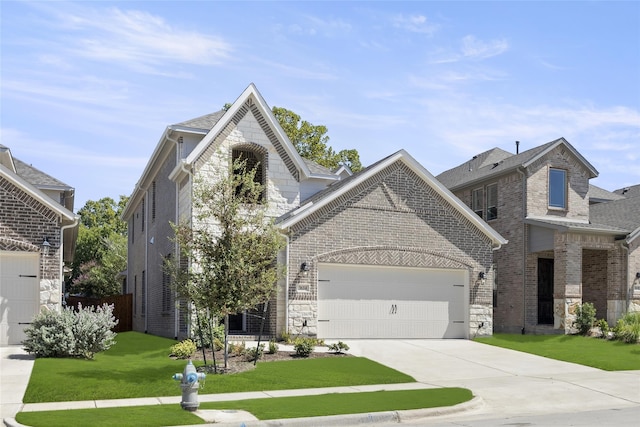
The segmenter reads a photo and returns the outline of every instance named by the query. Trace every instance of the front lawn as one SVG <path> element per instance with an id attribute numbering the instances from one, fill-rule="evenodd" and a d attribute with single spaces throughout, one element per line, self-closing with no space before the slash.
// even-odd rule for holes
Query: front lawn
<path id="1" fill-rule="evenodd" d="M 532 335 L 510 334 L 495 334 L 491 337 L 484 337 L 473 339 L 478 342 L 533 354 L 549 358 L 583 365 L 609 371 L 630 370 L 640 370 L 640 345 L 574 335 Z"/>
<path id="2" fill-rule="evenodd" d="M 253 399 L 249 400 L 208 403 L 201 403 L 200 410 L 213 409 L 228 410 L 239 409 L 248 411 L 261 420 L 307 417 L 417 409 L 457 405 L 470 400 L 473 396 L 470 390 L 459 388 L 444 388 L 401 391 L 384 391 L 360 393 L 330 394 L 309 396 Z M 89 425 L 97 427 L 116 427 L 141 426 L 152 427 L 194 424 L 204 424 L 203 420 L 191 413 L 182 409 L 177 405 L 168 405 L 57 411 L 27 412 L 18 413 L 16 419 L 21 424 L 38 427 L 65 427 L 71 425 Z"/>
<path id="3" fill-rule="evenodd" d="M 182 393 L 178 382 L 172 379 L 173 374 L 183 371 L 186 361 L 168 358 L 169 348 L 177 341 L 135 332 L 118 333 L 117 342 L 109 351 L 97 354 L 94 360 L 42 358 L 36 359 L 28 387 L 24 397 L 25 403 L 169 396 L 178 396 Z M 353 357 L 328 357 L 316 359 L 300 359 L 278 362 L 259 362 L 255 370 L 231 375 L 208 375 L 199 394 L 270 390 L 414 382 L 415 380 L 409 376 L 365 358 Z"/>

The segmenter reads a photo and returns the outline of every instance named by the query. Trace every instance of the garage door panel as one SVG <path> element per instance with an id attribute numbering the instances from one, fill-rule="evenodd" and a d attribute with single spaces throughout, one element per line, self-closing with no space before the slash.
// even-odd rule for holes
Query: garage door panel
<path id="1" fill-rule="evenodd" d="M 404 268 L 392 268 L 376 266 L 321 264 L 319 268 L 318 299 L 318 335 L 322 338 L 462 338 L 466 337 L 465 271 L 459 270 Z"/>
<path id="2" fill-rule="evenodd" d="M 0 344 L 5 345 L 20 344 L 25 338 L 24 329 L 38 312 L 39 308 L 39 280 L 38 276 L 39 258 L 38 253 L 17 253 L 5 252 L 0 254 Z"/>

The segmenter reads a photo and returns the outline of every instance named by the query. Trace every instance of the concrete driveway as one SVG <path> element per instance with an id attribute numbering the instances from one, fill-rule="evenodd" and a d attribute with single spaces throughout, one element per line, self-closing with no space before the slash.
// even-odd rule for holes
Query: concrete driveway
<path id="1" fill-rule="evenodd" d="M 350 353 L 368 358 L 412 376 L 419 382 L 444 387 L 462 387 L 470 389 L 484 400 L 485 405 L 479 412 L 494 415 L 533 415 L 578 412 L 589 410 L 640 407 L 640 371 L 609 372 L 570 363 L 563 362 L 465 340 L 349 340 Z"/>

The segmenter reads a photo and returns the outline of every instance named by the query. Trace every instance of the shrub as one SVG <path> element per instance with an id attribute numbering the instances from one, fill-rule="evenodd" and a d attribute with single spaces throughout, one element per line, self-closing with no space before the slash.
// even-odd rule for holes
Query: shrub
<path id="1" fill-rule="evenodd" d="M 294 342 L 294 349 L 298 357 L 308 357 L 314 351 L 317 340 L 315 338 L 305 337 L 297 337 Z"/>
<path id="2" fill-rule="evenodd" d="M 190 357 L 197 349 L 195 342 L 190 339 L 186 339 L 172 346 L 170 350 L 172 355 L 179 359 L 185 359 Z"/>
<path id="3" fill-rule="evenodd" d="M 270 354 L 274 354 L 278 352 L 279 348 L 278 344 L 274 341 L 276 340 L 272 340 L 269 342 L 269 346 L 268 353 Z"/>
<path id="4" fill-rule="evenodd" d="M 599 327 L 601 332 L 602 333 L 601 338 L 606 339 L 610 330 L 609 326 L 606 320 L 604 319 L 600 319 L 596 321 L 595 326 Z"/>
<path id="5" fill-rule="evenodd" d="M 580 334 L 584 335 L 588 334 L 594 323 L 596 318 L 596 310 L 593 304 L 588 302 L 582 304 L 577 307 L 576 318 L 574 325 L 578 330 Z"/>
<path id="6" fill-rule="evenodd" d="M 626 343 L 640 343 L 640 312 L 629 312 L 624 315 L 617 323 L 614 331 L 616 338 Z"/>
<path id="7" fill-rule="evenodd" d="M 341 341 L 337 342 L 339 343 L 330 344 L 328 345 L 328 349 L 336 354 L 341 353 L 344 351 L 348 351 L 349 350 L 349 346 L 345 343 Z"/>
<path id="8" fill-rule="evenodd" d="M 193 322 L 194 326 L 192 335 L 192 339 L 198 348 L 211 348 L 211 336 L 213 333 L 213 340 L 216 350 L 220 350 L 223 346 L 217 347 L 218 342 L 224 342 L 224 324 L 215 325 L 215 319 L 211 319 L 202 313 L 199 316 L 198 321 Z"/>
<path id="9" fill-rule="evenodd" d="M 96 353 L 106 350 L 113 345 L 116 334 L 111 330 L 118 322 L 113 315 L 113 305 L 104 304 L 97 307 L 89 307 L 83 308 L 79 303 L 78 308 L 75 312 L 74 335 L 76 340 L 75 345 L 75 355 L 83 357 L 87 359 L 92 359 Z"/>
<path id="10" fill-rule="evenodd" d="M 230 354 L 234 354 L 240 356 L 245 354 L 246 352 L 246 345 L 244 341 L 243 340 L 240 344 L 234 343 L 229 343 L 228 346 L 228 351 Z"/>
<path id="11" fill-rule="evenodd" d="M 25 351 L 32 353 L 39 357 L 83 357 L 91 360 L 97 352 L 106 350 L 113 345 L 116 334 L 111 330 L 118 322 L 113 316 L 113 305 L 105 305 L 98 307 L 83 307 L 79 304 L 77 309 L 70 307 L 66 307 L 60 312 L 44 311 L 35 316 L 30 326 L 24 329 L 27 338 L 23 343 Z"/>
<path id="12" fill-rule="evenodd" d="M 250 348 L 246 350 L 246 355 L 249 360 L 261 359 L 264 353 L 265 345 L 266 344 L 262 343 L 260 345 L 254 348 Z"/>
<path id="13" fill-rule="evenodd" d="M 292 342 L 291 336 L 290 333 L 286 332 L 282 332 L 280 336 L 280 341 L 285 343 L 286 344 L 291 344 Z"/>

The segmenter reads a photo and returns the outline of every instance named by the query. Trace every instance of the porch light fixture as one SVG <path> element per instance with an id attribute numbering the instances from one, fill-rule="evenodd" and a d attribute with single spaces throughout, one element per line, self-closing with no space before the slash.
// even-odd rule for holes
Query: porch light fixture
<path id="1" fill-rule="evenodd" d="M 303 262 L 300 267 L 300 270 L 303 276 L 308 276 L 310 268 L 308 263 L 307 262 Z"/>
<path id="2" fill-rule="evenodd" d="M 640 272 L 637 272 L 635 276 L 635 279 L 633 283 L 635 285 L 640 285 Z"/>
<path id="3" fill-rule="evenodd" d="M 44 237 L 43 241 L 41 245 L 42 251 L 44 255 L 48 255 L 51 247 L 51 245 L 48 241 L 47 237 Z"/>
<path id="4" fill-rule="evenodd" d="M 479 272 L 478 277 L 477 283 L 484 285 L 485 283 L 485 273 L 483 272 Z"/>

